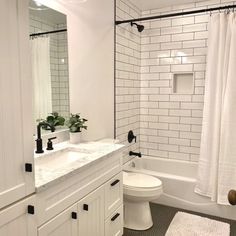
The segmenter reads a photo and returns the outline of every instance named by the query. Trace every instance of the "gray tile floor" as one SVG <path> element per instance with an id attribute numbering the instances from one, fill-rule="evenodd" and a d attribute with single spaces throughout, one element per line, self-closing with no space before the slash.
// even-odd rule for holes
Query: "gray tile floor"
<path id="1" fill-rule="evenodd" d="M 231 232 L 230 236 L 236 236 L 236 221 L 233 221 L 229 220 L 202 214 L 200 213 L 192 212 L 181 209 L 166 206 L 155 204 L 151 204 L 151 208 L 153 219 L 154 226 L 150 229 L 142 232 L 125 229 L 124 231 L 124 235 L 122 236 L 164 236 L 167 230 L 170 223 L 177 212 L 178 211 L 188 212 L 194 214 L 210 218 L 211 219 L 219 220 L 230 224 Z"/>

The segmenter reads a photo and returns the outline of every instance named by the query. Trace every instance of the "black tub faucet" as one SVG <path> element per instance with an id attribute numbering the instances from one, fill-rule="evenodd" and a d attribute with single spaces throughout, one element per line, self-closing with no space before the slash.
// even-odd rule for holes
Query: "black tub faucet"
<path id="1" fill-rule="evenodd" d="M 141 158 L 142 156 L 141 152 L 137 153 L 137 152 L 130 151 L 129 154 L 129 156 L 136 156 Z"/>
<path id="2" fill-rule="evenodd" d="M 36 149 L 35 153 L 42 153 L 44 152 L 43 148 L 43 144 L 41 136 L 41 127 L 44 126 L 49 127 L 52 133 L 53 132 L 55 131 L 55 127 L 46 122 L 42 121 L 44 122 L 40 122 L 37 126 L 37 139 L 35 140 L 36 142 Z"/>

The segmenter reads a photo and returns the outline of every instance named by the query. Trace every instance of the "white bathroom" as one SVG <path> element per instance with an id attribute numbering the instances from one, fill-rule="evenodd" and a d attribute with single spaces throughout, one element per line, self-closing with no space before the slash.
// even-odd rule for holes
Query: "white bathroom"
<path id="1" fill-rule="evenodd" d="M 0 47 L 1 51 L 0 80 L 0 236 L 184 236 L 236 236 L 236 129 L 236 116 L 234 112 L 236 101 L 236 66 L 236 2 L 230 0 L 51 0 L 0 0 Z"/>

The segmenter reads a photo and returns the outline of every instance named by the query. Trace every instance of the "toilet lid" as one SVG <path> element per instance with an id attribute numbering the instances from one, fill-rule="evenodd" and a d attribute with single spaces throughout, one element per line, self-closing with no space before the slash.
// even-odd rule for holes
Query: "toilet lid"
<path id="1" fill-rule="evenodd" d="M 160 187 L 162 184 L 162 182 L 157 178 L 149 175 L 137 173 L 131 172 L 123 172 L 123 182 L 124 186 L 129 187 L 151 188 Z"/>

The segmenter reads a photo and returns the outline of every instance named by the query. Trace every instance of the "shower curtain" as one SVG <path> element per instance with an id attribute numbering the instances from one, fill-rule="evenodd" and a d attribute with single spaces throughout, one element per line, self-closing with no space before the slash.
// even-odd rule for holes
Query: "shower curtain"
<path id="1" fill-rule="evenodd" d="M 32 71 L 32 75 L 34 83 L 34 115 L 35 121 L 39 119 L 45 119 L 48 115 L 48 114 L 52 112 L 52 94 L 51 81 L 50 58 L 50 39 L 47 37 L 39 37 L 31 39 L 31 49 Z"/>
<path id="2" fill-rule="evenodd" d="M 198 171 L 198 177 L 195 192 L 208 197 L 219 204 L 228 205 L 227 195 L 230 189 L 236 189 L 236 21 L 234 13 L 221 13 L 210 17 L 209 28 L 208 54 L 206 74 L 205 95 L 202 132 L 199 164 Z"/>

